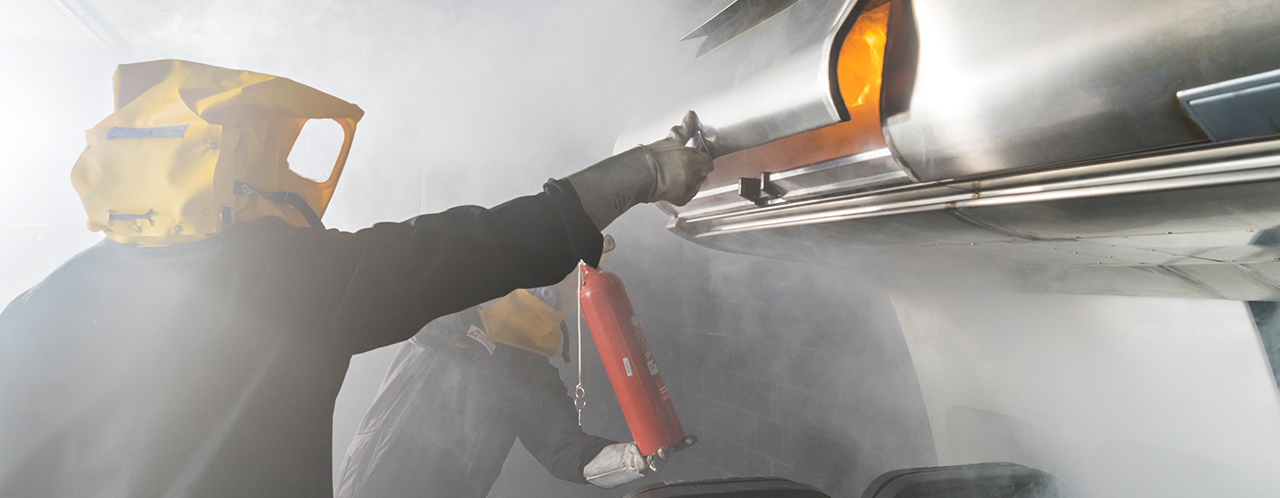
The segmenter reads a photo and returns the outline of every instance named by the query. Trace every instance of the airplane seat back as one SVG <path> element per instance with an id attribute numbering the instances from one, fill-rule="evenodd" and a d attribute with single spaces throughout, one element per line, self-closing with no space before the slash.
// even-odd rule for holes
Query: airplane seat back
<path id="1" fill-rule="evenodd" d="M 1046 472 L 1014 463 L 1002 462 L 903 469 L 886 472 L 875 479 L 862 494 L 862 498 L 1061 498 L 1055 477 Z"/>
<path id="2" fill-rule="evenodd" d="M 650 484 L 628 493 L 624 498 L 721 498 L 725 497 L 746 498 L 830 498 L 830 496 L 809 485 L 777 477 L 742 477 L 738 478 L 711 479 Z"/>

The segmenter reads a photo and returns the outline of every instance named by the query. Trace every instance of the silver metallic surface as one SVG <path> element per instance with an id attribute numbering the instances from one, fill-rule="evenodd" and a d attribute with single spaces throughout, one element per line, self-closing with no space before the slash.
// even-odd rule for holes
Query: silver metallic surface
<path id="1" fill-rule="evenodd" d="M 1070 168 L 1006 176 L 971 182 L 956 181 L 914 185 L 907 187 L 796 203 L 722 216 L 688 216 L 682 219 L 691 236 L 783 226 L 830 222 L 916 212 L 964 209 L 1018 204 L 1017 213 L 1029 213 L 1035 203 L 1102 197 L 1238 183 L 1259 182 L 1280 179 L 1280 141 L 1266 141 L 1223 147 L 1205 148 L 1172 154 L 1157 155 Z M 1013 233 L 1044 233 L 1043 238 L 1057 237 L 1066 227 L 1054 219 L 1038 215 L 1027 215 L 1029 226 L 1019 223 L 1004 228 Z M 1105 218 L 1124 214 L 1101 212 L 1080 227 L 1101 234 L 1116 232 L 1115 228 L 1099 224 Z M 1172 219 L 1168 223 L 1186 225 L 1190 220 Z M 1233 213 L 1236 219 L 1248 213 Z M 1275 209 L 1280 213 L 1280 202 Z"/>
<path id="2" fill-rule="evenodd" d="M 683 41 L 699 38 L 704 38 L 698 50 L 699 57 L 777 14 L 800 0 L 736 0 L 717 13 L 717 14 L 681 39 Z"/>
<path id="3" fill-rule="evenodd" d="M 787 192 L 781 199 L 787 202 L 910 184 L 909 176 L 892 158 L 887 149 L 878 149 L 863 153 L 837 158 L 769 175 L 772 182 Z M 725 214 L 753 208 L 755 204 L 739 196 L 736 184 L 701 191 L 685 206 L 677 207 L 663 202 L 660 207 L 669 214 L 683 218 L 694 218 L 714 214 Z"/>
<path id="4" fill-rule="evenodd" d="M 1280 133 L 1280 70 L 1276 70 L 1177 92 L 1177 96 L 1186 111 L 1212 140 L 1219 141 L 1250 138 Z"/>
<path id="5" fill-rule="evenodd" d="M 675 216 L 669 228 L 693 241 L 714 248 L 793 260 L 841 263 L 881 270 L 922 271 L 924 261 L 953 270 L 995 271 L 1017 275 L 1005 281 L 1023 290 L 1240 299 L 1280 299 L 1280 247 L 1258 235 L 1280 225 L 1280 139 L 1209 147 L 1047 171 L 1008 175 L 976 182 L 933 182 L 793 202 L 757 209 L 730 210 L 707 206 Z"/>
<path id="6" fill-rule="evenodd" d="M 923 181 L 970 177 L 1029 167 L 1051 165 L 1200 142 L 1207 138 L 1178 105 L 1177 91 L 1267 71 L 1280 66 L 1280 2 L 1254 0 L 1127 2 L 1084 0 L 1065 2 L 1027 2 L 1023 0 L 913 0 L 911 4 L 918 35 L 918 65 L 897 64 L 887 55 L 885 82 L 896 80 L 891 73 L 916 69 L 906 112 L 884 117 L 886 136 L 897 157 Z M 903 35 L 890 27 L 890 44 Z M 895 103 L 882 100 L 882 105 L 893 109 Z"/>
<path id="7" fill-rule="evenodd" d="M 682 79 L 669 85 L 675 90 L 665 99 L 642 106 L 646 111 L 633 120 L 622 133 L 615 145 L 615 152 L 663 138 L 672 125 L 678 124 L 687 110 L 698 112 L 709 153 L 717 157 L 839 122 L 842 117 L 832 94 L 830 60 L 837 31 L 854 8 L 858 0 L 802 0 L 791 5 L 697 59 Z"/>

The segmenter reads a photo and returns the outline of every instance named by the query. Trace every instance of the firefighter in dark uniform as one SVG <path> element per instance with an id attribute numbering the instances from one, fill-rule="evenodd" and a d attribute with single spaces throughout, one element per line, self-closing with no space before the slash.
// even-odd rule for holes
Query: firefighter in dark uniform
<path id="1" fill-rule="evenodd" d="M 360 108 L 286 79 L 179 61 L 157 61 L 120 66 L 115 79 L 116 112 L 87 133 L 89 143 L 71 174 L 92 228 L 107 235 L 9 304 L 0 315 L 0 497 L 305 497 L 332 496 L 332 409 L 351 355 L 410 339 L 430 321 L 522 289 L 556 284 L 581 260 L 596 265 L 603 245 L 600 230 L 633 204 L 661 200 L 687 203 L 710 168 L 710 157 L 683 146 L 689 126 L 681 125 L 673 137 L 617 155 L 545 186 L 542 192 L 488 208 L 465 206 L 396 223 L 381 223 L 353 233 L 323 229 L 319 221 L 332 194 Z M 331 178 L 317 183 L 288 170 L 287 154 L 306 119 L 336 119 L 350 132 Z"/>
<path id="2" fill-rule="evenodd" d="M 620 451 L 630 456 L 635 478 L 645 463 L 634 443 L 623 443 L 585 434 L 578 425 L 575 408 L 557 369 L 547 359 L 560 351 L 567 357 L 567 336 L 562 343 L 563 321 L 575 304 L 576 278 L 572 275 L 558 285 L 526 290 L 521 289 L 495 301 L 435 320 L 399 348 L 373 404 L 356 433 L 339 474 L 336 496 L 340 498 L 439 497 L 485 497 L 494 484 L 516 439 L 554 476 L 562 480 L 587 484 L 583 469 L 603 452 L 605 459 Z"/>

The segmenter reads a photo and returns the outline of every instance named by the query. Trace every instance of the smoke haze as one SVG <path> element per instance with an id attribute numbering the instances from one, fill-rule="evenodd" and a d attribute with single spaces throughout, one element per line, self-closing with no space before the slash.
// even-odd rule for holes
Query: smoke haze
<path id="1" fill-rule="evenodd" d="M 128 49 L 109 50 L 72 25 L 50 2 L 12 0 L 0 4 L 0 100 L 0 151 L 0 300 L 5 304 L 72 255 L 102 238 L 84 229 L 85 215 L 67 176 L 84 143 L 83 132 L 111 112 L 110 74 L 119 63 L 174 57 L 287 77 L 361 106 L 366 112 L 341 181 L 324 220 L 329 227 L 350 230 L 464 204 L 490 205 L 537 191 L 548 177 L 561 177 L 608 156 L 625 121 L 689 63 L 698 46 L 675 41 L 703 20 L 688 15 L 724 2 L 530 1 L 508 0 L 411 2 L 407 0 L 239 1 L 177 5 L 159 0 L 132 0 L 112 5 Z M 911 293 L 889 295 L 881 284 L 895 278 L 883 268 L 874 284 L 857 271 L 717 252 L 681 240 L 664 229 L 667 217 L 650 205 L 628 212 L 608 230 L 620 244 L 605 266 L 625 281 L 687 430 L 702 439 L 659 476 L 666 480 L 745 475 L 780 475 L 818 486 L 834 496 L 856 496 L 877 474 L 895 469 L 961 461 L 964 435 L 958 429 L 944 448 L 934 448 L 938 426 L 982 418 L 982 414 L 952 415 L 925 391 L 942 385 L 917 376 L 919 353 L 947 353 L 948 341 L 928 343 L 920 331 L 943 331 L 951 318 L 995 327 L 983 335 L 955 324 L 955 337 L 979 336 L 974 344 L 1004 347 L 974 357 L 978 373 L 1002 369 L 998 362 L 1028 351 L 1004 341 L 1045 317 L 1061 320 L 1060 334 L 1084 328 L 1040 301 L 1027 313 L 987 323 L 972 316 L 986 310 L 1009 311 L 1008 303 L 966 304 L 913 292 L 937 283 L 913 276 Z M 355 357 L 334 410 L 334 463 L 336 468 L 386 369 L 392 351 L 383 349 Z M 608 491 L 554 480 L 518 444 L 491 496 L 620 496 L 652 479 Z M 619 440 L 631 439 L 588 336 L 584 347 L 588 404 L 583 416 L 587 432 Z M 1052 369 L 1022 360 L 1030 378 L 1061 380 L 1083 366 L 1058 364 Z M 1115 315 L 1118 328 L 1160 319 L 1161 304 L 1147 314 Z M 1199 304 L 1232 319 L 1232 332 L 1242 331 L 1241 309 Z M 1074 307 L 1082 315 L 1097 316 L 1116 311 L 1107 305 Z M 554 359 L 569 387 L 576 383 L 574 367 Z M 1114 361 L 1118 366 L 1156 350 L 1136 349 Z M 1034 448 L 1023 454 L 1029 464 L 1046 462 Z M 1127 465 L 1136 458 L 1118 450 L 1108 453 Z M 972 293 L 967 282 L 951 282 L 946 287 Z M 1232 343 L 1244 349 L 1245 337 L 1234 333 Z M 1195 427 L 1191 416 L 1172 429 Z"/>
<path id="2" fill-rule="evenodd" d="M 560 177 L 608 156 L 625 121 L 666 83 L 696 51 L 696 44 L 674 42 L 703 19 L 687 16 L 688 6 L 669 2 L 283 2 L 227 2 L 179 5 L 143 0 L 115 6 L 133 25 L 117 27 L 129 49 L 112 52 L 70 24 L 51 4 L 30 0 L 20 13 L 38 13 L 52 29 L 10 30 L 4 39 L 5 105 L 18 116 L 4 123 L 5 149 L 16 152 L 3 170 L 0 256 L 14 265 L 0 277 L 0 297 L 6 302 L 101 236 L 84 230 L 84 213 L 66 175 L 83 146 L 83 132 L 111 112 L 110 77 L 116 63 L 176 58 L 285 76 L 362 106 L 366 112 L 338 190 L 324 220 L 329 227 L 349 230 L 462 204 L 491 205 L 538 190 L 547 177 Z M 836 282 L 823 291 L 793 288 L 819 269 L 725 254 L 696 247 L 664 231 L 665 215 L 646 205 L 621 218 L 610 230 L 622 243 L 610 264 L 628 283 L 689 430 L 703 439 L 664 474 L 667 479 L 754 474 L 788 474 L 824 487 L 852 491 L 890 466 L 931 463 L 932 452 L 905 350 L 884 295 L 869 305 L 833 293 Z M 817 320 L 832 325 L 820 333 L 830 341 L 860 341 L 857 331 L 885 337 L 898 367 L 882 375 L 908 391 L 905 396 L 882 392 L 872 375 L 847 388 L 841 380 L 859 366 L 855 350 L 814 362 L 805 335 Z M 389 349 L 355 357 L 335 411 L 334 461 L 337 466 L 385 371 Z M 565 495 L 620 496 L 627 489 L 599 490 L 553 480 L 518 446 L 493 496 Z M 858 403 L 875 412 L 877 402 L 856 403 L 864 391 L 879 400 L 905 398 L 894 409 L 913 421 L 916 432 L 896 457 L 856 445 L 892 446 L 890 439 L 858 441 L 874 428 L 839 410 Z M 589 404 L 585 416 L 587 431 L 620 440 L 631 439 L 590 342 L 586 343 Z M 822 300 L 803 310 L 803 321 L 724 322 L 748 308 L 764 311 L 772 298 L 835 295 L 845 310 L 824 314 Z M 759 360 L 734 364 L 720 349 L 740 334 L 758 336 L 735 352 Z M 768 402 L 747 408 L 715 392 L 729 386 Z M 758 276 L 757 264 L 784 278 L 787 285 L 740 287 Z M 832 368 L 788 380 L 786 370 L 807 362 Z M 822 383 L 829 391 L 810 400 L 814 387 L 789 388 L 802 379 Z M 769 455 L 768 438 L 787 443 L 786 455 Z M 840 316 L 877 315 L 871 323 L 841 323 Z M 806 414 L 806 430 L 786 420 L 797 411 Z M 744 371 L 752 365 L 765 365 L 776 378 Z M 853 461 L 855 457 L 886 461 L 879 465 Z M 731 414 L 738 426 L 724 429 Z M 659 296 L 691 298 L 652 301 Z"/>

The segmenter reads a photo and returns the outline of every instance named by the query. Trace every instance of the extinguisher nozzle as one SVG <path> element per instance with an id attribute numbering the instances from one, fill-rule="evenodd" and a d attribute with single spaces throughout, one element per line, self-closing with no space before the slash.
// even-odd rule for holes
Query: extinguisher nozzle
<path id="1" fill-rule="evenodd" d="M 645 467 L 641 470 L 641 474 L 647 476 L 662 470 L 666 464 L 666 458 L 661 455 L 661 450 L 652 455 L 645 456 Z"/>
<path id="2" fill-rule="evenodd" d="M 647 467 L 641 472 L 646 475 L 650 473 L 660 471 L 671 458 L 674 453 L 685 449 L 699 441 L 697 437 L 692 435 L 687 435 L 684 439 L 670 446 L 665 446 L 660 448 L 652 454 L 645 457 Z"/>
<path id="3" fill-rule="evenodd" d="M 698 438 L 693 435 L 687 435 L 683 440 L 677 443 L 670 448 L 673 452 L 682 450 L 691 446 L 697 442 Z"/>

